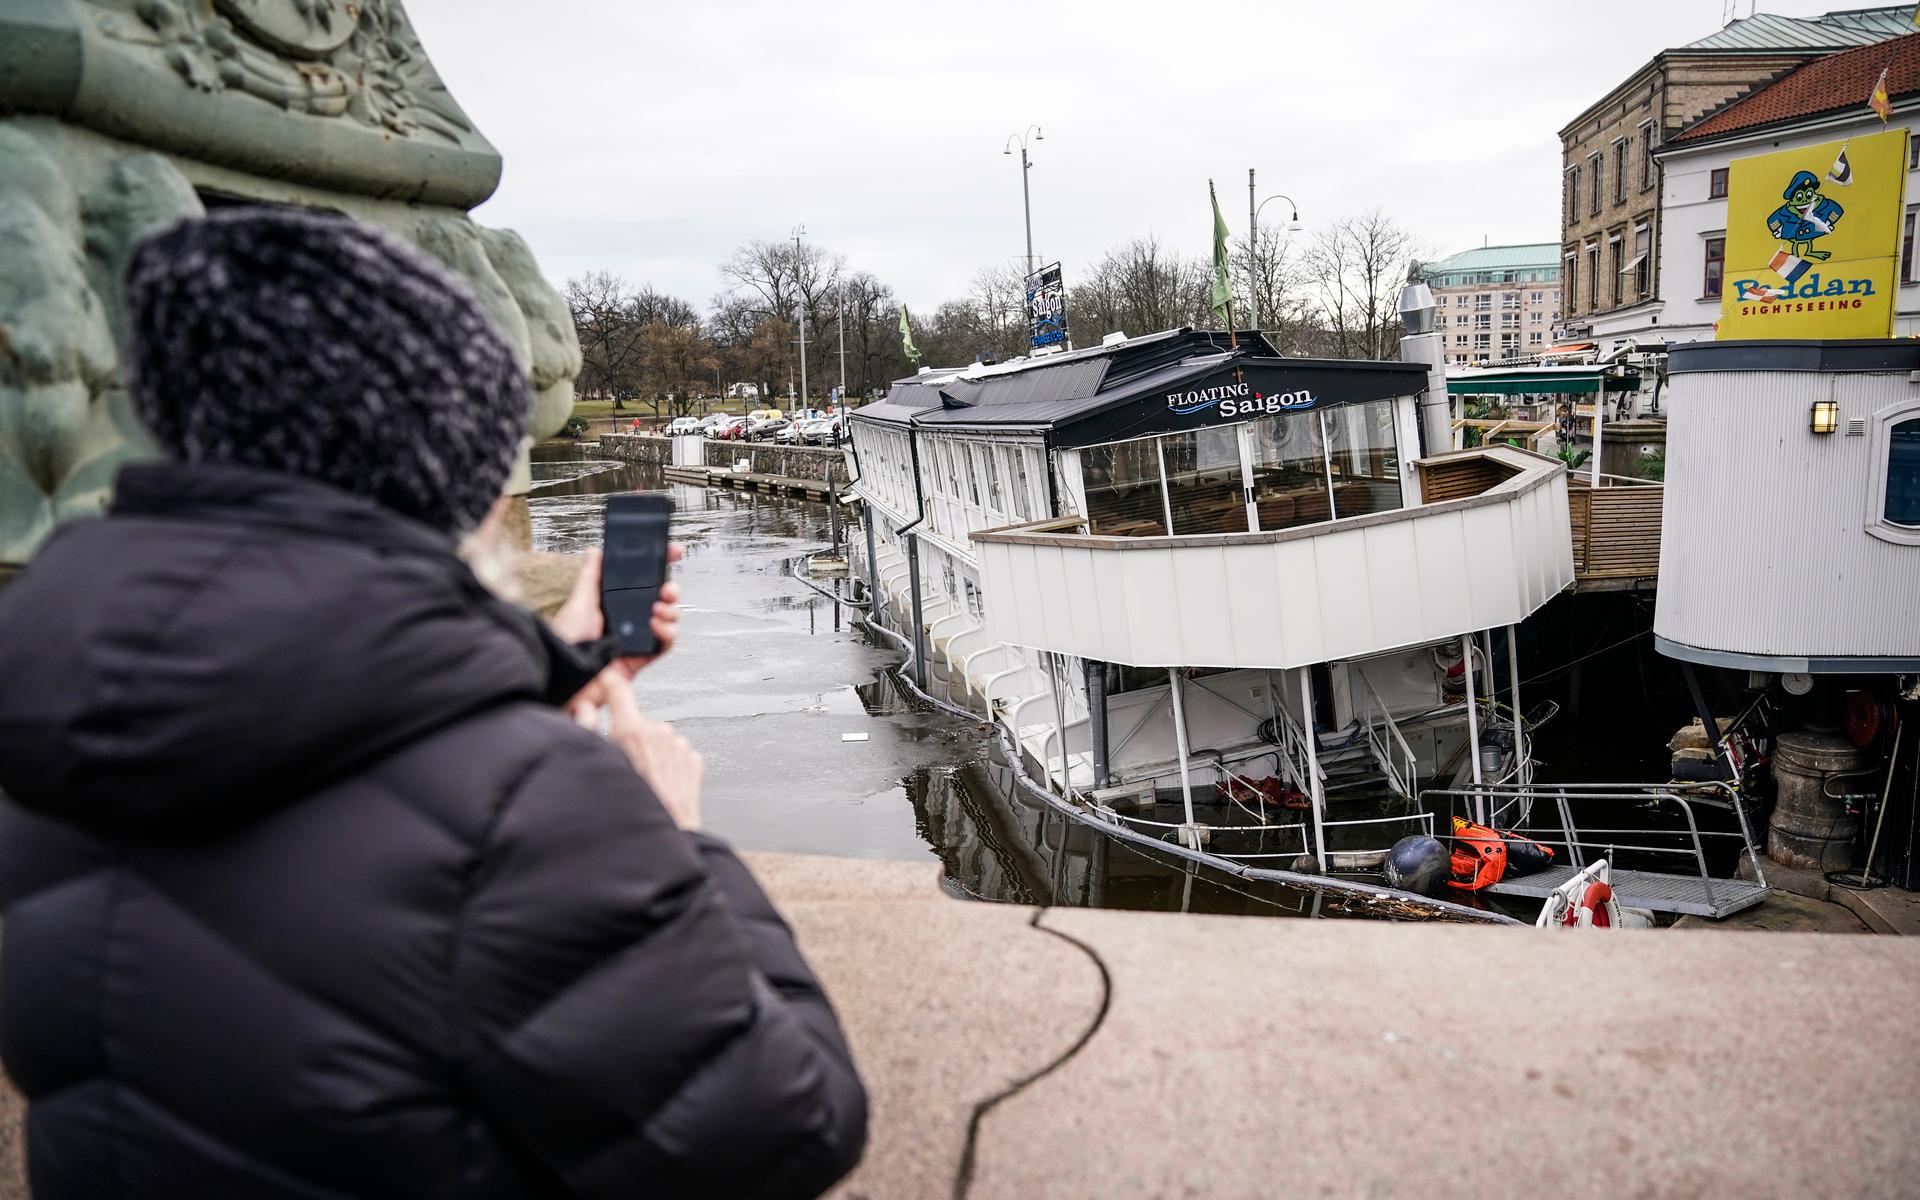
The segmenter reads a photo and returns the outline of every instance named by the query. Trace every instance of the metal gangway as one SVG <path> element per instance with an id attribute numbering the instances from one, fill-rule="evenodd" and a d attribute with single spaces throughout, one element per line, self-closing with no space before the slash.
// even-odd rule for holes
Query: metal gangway
<path id="1" fill-rule="evenodd" d="M 1447 813 L 1440 837 L 1451 840 L 1452 815 L 1466 815 L 1477 824 L 1522 834 L 1556 851 L 1557 864 L 1543 871 L 1502 880 L 1487 889 L 1498 895 L 1543 899 L 1598 858 L 1620 854 L 1661 856 L 1656 862 L 1673 862 L 1674 870 L 1623 869 L 1615 861 L 1610 879 L 1618 904 L 1660 912 L 1697 915 L 1717 920 L 1761 903 L 1770 893 L 1749 816 L 1738 791 L 1724 784 L 1627 785 L 1588 783 L 1537 783 L 1526 785 L 1485 785 L 1423 791 L 1421 806 L 1434 814 Z M 1682 822 L 1672 828 L 1624 827 L 1616 815 L 1600 826 L 1576 822 L 1574 807 L 1617 814 L 1639 807 L 1673 807 Z M 1754 869 L 1755 880 L 1716 876 L 1709 870 L 1706 847 L 1710 840 L 1737 838 Z M 1696 806 L 1732 811 L 1737 816 L 1738 830 L 1701 830 Z M 1537 821 L 1533 817 L 1542 805 L 1552 805 L 1547 817 Z M 1646 845 L 1664 836 L 1678 845 Z M 1551 836 L 1556 824 L 1561 837 Z"/>

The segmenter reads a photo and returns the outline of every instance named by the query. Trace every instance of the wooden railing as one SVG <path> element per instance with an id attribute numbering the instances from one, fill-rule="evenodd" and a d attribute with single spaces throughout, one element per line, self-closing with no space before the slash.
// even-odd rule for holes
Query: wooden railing
<path id="1" fill-rule="evenodd" d="M 1653 581 L 1658 576 L 1664 489 L 1662 485 L 1603 476 L 1603 486 L 1595 490 L 1583 474 L 1571 479 L 1568 494 L 1571 538 L 1577 586 L 1618 587 Z"/>
<path id="2" fill-rule="evenodd" d="M 1480 495 L 1517 474 L 1517 470 L 1487 457 L 1457 454 L 1420 461 L 1416 465 L 1420 474 L 1422 503 L 1431 504 Z"/>

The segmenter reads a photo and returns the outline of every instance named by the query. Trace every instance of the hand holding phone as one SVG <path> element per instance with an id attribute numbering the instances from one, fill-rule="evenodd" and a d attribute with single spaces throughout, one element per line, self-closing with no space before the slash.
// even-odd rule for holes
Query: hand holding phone
<path id="1" fill-rule="evenodd" d="M 652 629 L 653 606 L 667 577 L 671 501 L 662 494 L 622 493 L 607 498 L 601 578 L 601 604 L 607 634 L 613 638 L 618 656 L 650 656 L 660 651 L 658 640 Z"/>

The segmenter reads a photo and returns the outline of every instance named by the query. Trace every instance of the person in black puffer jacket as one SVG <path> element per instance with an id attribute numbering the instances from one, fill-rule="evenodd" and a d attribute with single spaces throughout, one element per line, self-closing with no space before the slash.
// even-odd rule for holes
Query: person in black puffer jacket
<path id="1" fill-rule="evenodd" d="M 591 566 L 559 632 L 490 593 L 456 552 L 456 539 L 486 525 L 523 435 L 528 395 L 513 356 L 460 283 L 419 254 L 344 217 L 238 209 L 166 229 L 137 251 L 127 277 L 129 393 L 172 460 L 124 468 L 108 515 L 63 526 L 0 599 L 0 1057 L 27 1099 L 30 1178 L 37 1198 L 814 1196 L 850 1169 L 865 1143 L 866 1099 L 834 1015 L 785 926 L 733 853 L 697 826 L 699 761 L 669 729 L 639 719 L 622 665 L 608 667 L 573 642 L 597 634 Z M 602 702 L 612 715 L 612 742 L 580 726 Z"/>

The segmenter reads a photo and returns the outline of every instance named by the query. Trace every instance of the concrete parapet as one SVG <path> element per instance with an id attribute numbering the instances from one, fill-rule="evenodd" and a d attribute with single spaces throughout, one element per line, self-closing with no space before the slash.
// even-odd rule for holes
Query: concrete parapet
<path id="1" fill-rule="evenodd" d="M 1920 1056 L 1906 1027 L 1905 999 L 1920 993 L 1920 947 L 1904 939 L 1790 933 L 1704 939 L 1663 932 L 1605 934 L 1013 907 L 955 901 L 936 890 L 936 867 L 757 855 L 748 858 L 792 923 L 839 1009 L 872 1096 L 872 1139 L 865 1162 L 835 1193 L 841 1197 L 1322 1196 L 1466 1195 L 1649 1196 L 1876 1196 L 1902 1193 L 1920 1174 L 1920 1109 L 1910 1098 Z"/>

